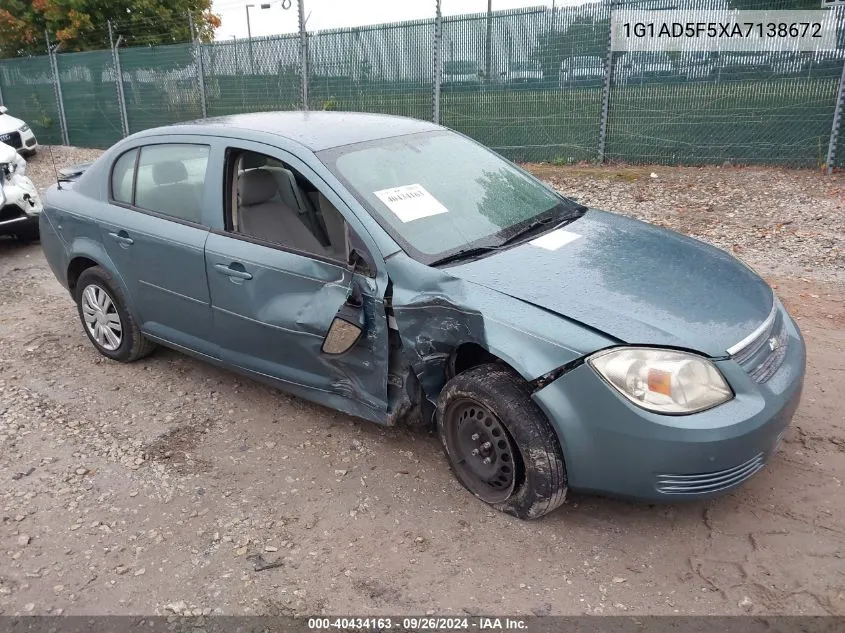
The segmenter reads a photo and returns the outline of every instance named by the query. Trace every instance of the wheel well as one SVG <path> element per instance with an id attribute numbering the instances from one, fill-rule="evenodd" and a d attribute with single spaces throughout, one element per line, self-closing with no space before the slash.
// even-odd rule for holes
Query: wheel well
<path id="1" fill-rule="evenodd" d="M 78 280 L 83 271 L 91 267 L 98 265 L 97 262 L 85 257 L 76 257 L 69 263 L 67 274 L 68 288 L 73 294 Z"/>
<path id="2" fill-rule="evenodd" d="M 473 367 L 484 364 L 493 363 L 504 365 L 510 367 L 506 362 L 476 343 L 463 343 L 453 350 L 449 357 L 446 367 L 447 380 Z"/>

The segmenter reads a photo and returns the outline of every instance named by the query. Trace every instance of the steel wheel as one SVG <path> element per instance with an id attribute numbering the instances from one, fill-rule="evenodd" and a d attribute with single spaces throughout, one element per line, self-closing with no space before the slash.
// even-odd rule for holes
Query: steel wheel
<path id="1" fill-rule="evenodd" d="M 470 398 L 461 398 L 452 402 L 445 414 L 446 440 L 456 474 L 464 485 L 477 496 L 487 503 L 500 503 L 509 498 L 513 492 L 521 458 L 517 447 L 498 417 L 487 407 Z"/>
<path id="2" fill-rule="evenodd" d="M 123 339 L 123 327 L 115 303 L 106 291 L 100 285 L 90 284 L 83 289 L 81 306 L 85 325 L 94 341 L 101 347 L 108 351 L 116 351 L 120 346 Z"/>

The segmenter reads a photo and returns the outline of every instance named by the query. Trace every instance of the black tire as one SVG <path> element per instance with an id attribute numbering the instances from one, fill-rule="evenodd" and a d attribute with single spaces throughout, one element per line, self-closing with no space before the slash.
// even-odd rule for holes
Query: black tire
<path id="1" fill-rule="evenodd" d="M 15 229 L 15 237 L 20 241 L 26 243 L 34 242 L 40 240 L 40 234 L 38 221 L 37 218 L 34 222 L 30 222 L 23 226 Z"/>
<path id="2" fill-rule="evenodd" d="M 114 360 L 126 363 L 135 361 L 147 355 L 153 351 L 155 344 L 148 340 L 141 332 L 132 316 L 126 308 L 126 301 L 119 287 L 108 272 L 100 266 L 94 266 L 86 269 L 81 273 L 76 283 L 74 297 L 77 303 L 78 312 L 83 329 L 91 342 L 102 355 Z M 120 343 L 115 349 L 109 349 L 99 342 L 92 333 L 87 325 L 83 305 L 84 293 L 89 286 L 98 288 L 104 291 L 113 304 L 121 326 Z"/>
<path id="3" fill-rule="evenodd" d="M 509 369 L 493 364 L 485 364 L 470 369 L 454 377 L 446 384 L 439 397 L 436 416 L 439 435 L 452 469 L 461 484 L 476 496 L 497 509 L 522 519 L 536 519 L 563 505 L 567 491 L 567 479 L 562 451 L 557 436 L 543 412 L 532 399 L 525 381 Z M 513 480 L 507 482 L 507 466 L 512 463 Z M 471 452 L 467 450 L 472 442 L 480 443 Z M 493 470 L 496 474 L 485 478 L 486 473 Z M 487 443 L 487 451 L 479 453 Z M 482 464 L 472 460 L 482 459 Z"/>

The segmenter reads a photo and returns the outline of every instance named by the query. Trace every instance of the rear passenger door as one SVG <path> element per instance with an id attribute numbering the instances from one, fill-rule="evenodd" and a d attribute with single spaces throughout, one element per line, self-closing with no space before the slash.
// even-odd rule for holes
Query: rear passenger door
<path id="1" fill-rule="evenodd" d="M 186 141 L 175 143 L 149 143 L 130 149 L 116 159 L 111 174 L 109 211 L 101 216 L 102 239 L 110 256 L 117 266 L 139 315 L 143 331 L 153 336 L 207 355 L 216 356 L 216 346 L 212 345 L 213 327 L 205 269 L 204 248 L 209 231 L 202 218 L 207 194 L 206 182 L 211 148 L 207 143 Z"/>

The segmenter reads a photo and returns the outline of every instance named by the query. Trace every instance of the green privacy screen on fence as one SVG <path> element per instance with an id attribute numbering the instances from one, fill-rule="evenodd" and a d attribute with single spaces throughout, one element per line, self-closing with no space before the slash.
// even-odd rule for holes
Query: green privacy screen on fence
<path id="1" fill-rule="evenodd" d="M 36 57 L 4 60 L 0 65 L 0 90 L 3 96 L 3 102 L 11 114 L 25 119 L 41 142 L 58 144 L 62 142 L 58 117 L 57 102 L 54 90 L 54 83 L 48 56 Z"/>
<path id="2" fill-rule="evenodd" d="M 112 50 L 57 55 L 54 73 L 48 56 L 0 61 L 0 91 L 11 113 L 26 119 L 45 143 L 63 141 L 56 87 L 58 76 L 69 144 L 106 147 L 124 135 L 118 88 L 122 89 L 128 132 L 180 121 L 243 112 L 303 108 L 302 66 L 305 61 L 309 109 L 379 112 L 439 121 L 488 145 L 511 159 L 567 163 L 601 159 L 639 163 L 689 164 L 756 163 L 817 167 L 826 163 L 837 100 L 842 98 L 845 22 L 841 22 L 839 48 L 834 51 L 791 52 L 772 44 L 771 50 L 744 53 L 662 52 L 609 54 L 611 5 L 607 1 L 553 9 L 541 7 L 441 18 L 397 23 L 308 33 L 304 60 L 299 35 L 117 49 L 121 78 L 116 71 Z M 696 12 L 728 8 L 724 0 L 674 0 L 671 6 Z M 808 8 L 806 1 L 743 1 L 744 8 Z M 834 165 L 845 166 L 845 126 L 840 126 Z M 658 8 L 658 2 L 625 2 L 626 7 Z"/>

